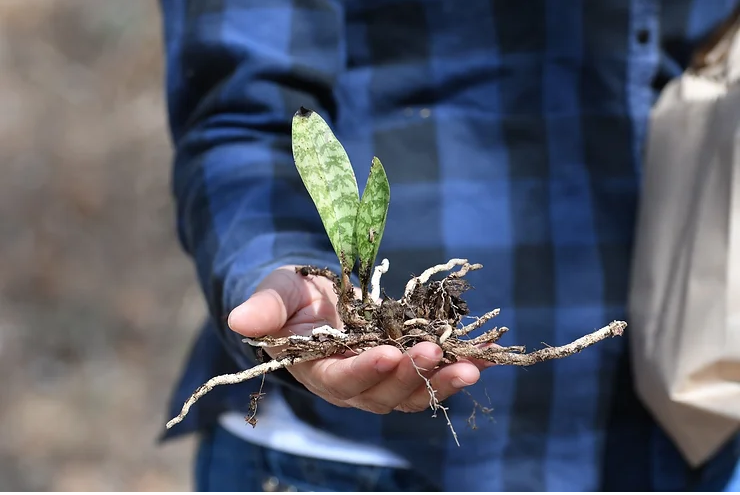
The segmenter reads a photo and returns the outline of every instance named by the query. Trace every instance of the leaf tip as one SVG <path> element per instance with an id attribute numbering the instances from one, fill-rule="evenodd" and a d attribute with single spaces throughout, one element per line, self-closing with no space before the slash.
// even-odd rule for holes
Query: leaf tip
<path id="1" fill-rule="evenodd" d="M 296 111 L 296 116 L 305 117 L 309 117 L 313 112 L 313 111 L 302 106 L 301 106 L 297 112 Z"/>

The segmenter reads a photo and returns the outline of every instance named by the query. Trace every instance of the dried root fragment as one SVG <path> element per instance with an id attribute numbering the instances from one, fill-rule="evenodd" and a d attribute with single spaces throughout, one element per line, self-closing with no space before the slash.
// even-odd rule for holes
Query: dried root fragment
<path id="1" fill-rule="evenodd" d="M 497 308 L 489 312 L 478 318 L 476 322 L 472 323 L 461 328 L 456 331 L 456 335 L 461 336 L 466 335 L 472 331 L 477 329 L 481 327 L 491 319 L 499 315 L 501 310 Z"/>
<path id="2" fill-rule="evenodd" d="M 425 284 L 434 275 L 445 271 L 449 271 L 456 266 L 467 264 L 467 259 L 452 259 L 444 264 L 437 265 L 426 270 L 418 277 L 412 278 L 408 283 L 405 289 L 404 298 L 408 298 L 414 291 L 418 284 Z"/>
<path id="3" fill-rule="evenodd" d="M 433 387 L 430 380 L 423 375 L 421 369 L 416 365 L 412 359 L 411 361 L 418 375 L 424 380 L 426 388 L 429 394 L 430 400 L 429 404 L 430 408 L 433 412 L 432 417 L 436 417 L 437 411 L 441 410 L 446 420 L 448 426 L 458 447 L 460 446 L 457 435 L 447 412 L 449 408 L 441 404 L 436 395 L 436 391 Z"/>
<path id="4" fill-rule="evenodd" d="M 215 387 L 220 385 L 237 384 L 267 373 L 283 368 L 303 362 L 306 362 L 326 357 L 325 353 L 320 351 L 313 351 L 297 357 L 287 357 L 277 360 L 273 360 L 253 367 L 238 373 L 221 375 L 212 378 L 198 388 L 184 404 L 180 413 L 166 424 L 166 428 L 169 429 L 183 420 L 193 405 Z"/>
<path id="5" fill-rule="evenodd" d="M 244 340 L 249 344 L 260 347 L 278 347 L 282 350 L 275 359 L 238 373 L 214 377 L 197 389 L 185 403 L 180 413 L 166 424 L 168 429 L 184 419 L 192 405 L 216 386 L 239 383 L 296 364 L 324 358 L 348 351 L 357 353 L 381 345 L 393 345 L 405 352 L 418 343 L 426 341 L 438 344 L 443 350 L 442 364 L 449 364 L 461 359 L 483 360 L 500 365 L 528 366 L 544 361 L 563 358 L 579 352 L 607 338 L 621 336 L 627 325 L 624 321 L 614 321 L 606 326 L 571 343 L 557 347 L 547 347 L 527 354 L 522 346 L 501 347 L 494 345 L 508 329 L 504 327 L 491 329 L 472 339 L 464 338 L 471 332 L 480 328 L 501 312 L 496 308 L 467 325 L 459 326 L 462 319 L 468 316 L 468 307 L 461 295 L 471 287 L 463 278 L 468 272 L 482 268 L 481 264 L 471 264 L 465 259 L 453 259 L 448 262 L 430 268 L 408 282 L 403 297 L 398 301 L 388 298 L 380 300 L 380 276 L 388 270 L 388 260 L 384 260 L 375 270 L 371 286 L 372 297 L 365 301 L 340 298 L 337 309 L 344 323 L 344 331 L 325 326 L 314 329 L 311 335 L 296 335 L 280 338 L 268 337 Z M 339 295 L 341 279 L 328 270 L 314 267 L 300 267 L 295 271 L 305 276 L 323 276 L 333 281 Z M 438 400 L 429 380 L 425 380 L 430 397 L 430 407 L 435 414 L 441 410 L 446 417 L 448 411 Z M 452 272 L 439 281 L 431 281 L 432 276 L 443 272 Z M 255 414 L 250 414 L 249 423 L 254 424 L 256 420 Z M 448 423 L 457 442 L 457 437 L 447 417 Z"/>
<path id="6" fill-rule="evenodd" d="M 622 321 L 614 321 L 608 325 L 569 344 L 557 347 L 549 347 L 526 354 L 502 351 L 509 348 L 483 348 L 467 343 L 461 345 L 459 341 L 450 351 L 459 357 L 482 360 L 501 365 L 529 366 L 549 360 L 564 358 L 582 351 L 586 348 L 610 337 L 621 336 L 627 325 Z"/>

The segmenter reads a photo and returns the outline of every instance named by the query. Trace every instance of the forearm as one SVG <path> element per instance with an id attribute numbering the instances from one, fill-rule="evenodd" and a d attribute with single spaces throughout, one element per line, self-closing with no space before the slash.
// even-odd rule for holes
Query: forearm
<path id="1" fill-rule="evenodd" d="M 212 11 L 195 12 L 185 4 L 206 5 L 180 0 L 162 0 L 166 34 L 169 114 L 175 148 L 173 191 L 177 207 L 178 234 L 185 249 L 194 259 L 208 307 L 229 352 L 242 368 L 251 365 L 240 335 L 229 330 L 225 320 L 230 310 L 248 298 L 265 275 L 283 264 L 316 264 L 337 269 L 337 261 L 314 207 L 297 174 L 291 155 L 290 124 L 293 112 L 302 104 L 329 113 L 334 78 L 339 68 L 339 15 L 329 3 L 316 0 L 310 8 L 298 11 L 236 7 Z M 301 25 L 300 39 L 284 40 L 288 33 L 268 29 L 265 23 L 297 22 L 314 20 L 317 15 L 327 16 L 319 24 L 324 32 L 334 19 L 337 33 L 310 33 L 312 24 Z M 295 52 L 292 42 L 303 45 Z"/>

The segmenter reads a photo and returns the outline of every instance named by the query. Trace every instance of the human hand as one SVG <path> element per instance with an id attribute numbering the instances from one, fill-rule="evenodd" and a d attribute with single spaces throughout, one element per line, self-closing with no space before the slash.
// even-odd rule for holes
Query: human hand
<path id="1" fill-rule="evenodd" d="M 391 345 L 380 346 L 355 355 L 337 355 L 288 367 L 288 371 L 310 391 L 332 404 L 342 407 L 352 407 L 379 414 L 386 414 L 392 411 L 417 412 L 429 407 L 430 399 L 426 384 L 419 372 L 430 381 L 440 402 L 479 380 L 481 369 L 490 364 L 461 361 L 432 370 L 439 364 L 443 353 L 439 346 L 430 342 L 421 342 L 404 353 Z M 232 311 L 228 320 L 229 328 L 246 337 L 256 338 L 265 336 L 282 337 L 293 335 L 310 335 L 313 329 L 327 324 L 335 328 L 342 328 L 342 323 L 336 310 L 337 297 L 330 279 L 318 276 L 303 276 L 295 272 L 295 266 L 284 266 L 274 271 L 264 279 L 250 298 Z M 273 358 L 280 349 L 265 348 L 266 352 Z"/>

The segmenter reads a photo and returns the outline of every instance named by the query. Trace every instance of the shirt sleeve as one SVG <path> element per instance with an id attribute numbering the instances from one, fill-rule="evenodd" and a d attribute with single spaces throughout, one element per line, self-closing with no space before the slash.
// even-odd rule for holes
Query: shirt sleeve
<path id="1" fill-rule="evenodd" d="M 176 206 L 178 236 L 185 250 L 195 261 L 198 278 L 221 339 L 239 367 L 252 366 L 254 354 L 226 324 L 227 314 L 250 296 L 259 282 L 273 269 L 286 264 L 314 264 L 338 270 L 338 263 L 315 208 L 296 171 L 291 152 L 291 118 L 300 105 L 320 112 L 331 125 L 334 111 L 333 85 L 343 65 L 343 15 L 335 3 L 324 0 L 281 1 L 217 0 L 160 0 L 164 23 L 167 103 L 174 153 L 172 185 Z"/>

